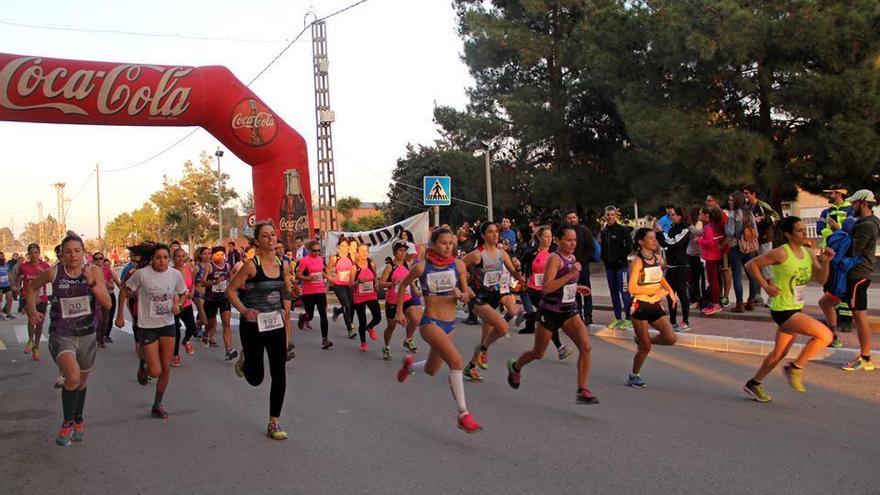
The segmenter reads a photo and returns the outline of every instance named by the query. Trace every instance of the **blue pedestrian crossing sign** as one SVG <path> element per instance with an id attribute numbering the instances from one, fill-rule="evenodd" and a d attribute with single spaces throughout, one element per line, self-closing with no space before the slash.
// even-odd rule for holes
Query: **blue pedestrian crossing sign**
<path id="1" fill-rule="evenodd" d="M 451 206 L 451 178 L 448 176 L 425 176 L 423 179 L 423 204 L 426 206 Z"/>

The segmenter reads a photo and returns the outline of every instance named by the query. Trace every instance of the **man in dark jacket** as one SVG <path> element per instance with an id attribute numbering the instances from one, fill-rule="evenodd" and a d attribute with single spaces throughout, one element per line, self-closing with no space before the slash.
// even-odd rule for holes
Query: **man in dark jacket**
<path id="1" fill-rule="evenodd" d="M 607 206 L 604 213 L 606 224 L 600 235 L 601 253 L 601 259 L 604 265 L 615 317 L 609 325 L 610 328 L 633 328 L 630 319 L 630 309 L 631 299 L 628 289 L 628 257 L 633 248 L 633 242 L 629 229 L 618 223 L 620 212 L 615 206 Z"/>
<path id="2" fill-rule="evenodd" d="M 577 235 L 577 243 L 574 254 L 576 259 L 582 266 L 578 283 L 580 285 L 591 287 L 590 273 L 589 263 L 593 261 L 595 255 L 594 236 L 588 227 L 580 224 L 578 215 L 575 210 L 571 210 L 566 213 L 565 220 L 567 224 L 574 227 Z M 578 303 L 578 307 L 586 324 L 592 324 L 593 320 L 593 303 L 591 295 L 585 296 L 577 293 L 576 298 Z"/>

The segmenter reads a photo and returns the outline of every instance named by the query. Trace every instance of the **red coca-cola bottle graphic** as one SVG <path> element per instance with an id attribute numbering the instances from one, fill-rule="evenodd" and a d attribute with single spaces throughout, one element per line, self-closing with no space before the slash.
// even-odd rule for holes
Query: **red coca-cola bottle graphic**
<path id="1" fill-rule="evenodd" d="M 279 240 L 284 244 L 286 249 L 293 249 L 296 236 L 308 237 L 308 224 L 307 209 L 300 182 L 300 175 L 297 170 L 289 169 L 284 172 L 286 187 L 286 194 L 282 197 L 280 213 L 280 231 Z"/>
<path id="2" fill-rule="evenodd" d="M 250 100 L 249 104 L 251 111 L 251 116 L 252 120 L 251 125 L 250 144 L 253 146 L 263 146 L 263 140 L 261 136 L 259 127 L 260 123 L 259 114 L 257 107 L 257 102 L 254 100 Z"/>

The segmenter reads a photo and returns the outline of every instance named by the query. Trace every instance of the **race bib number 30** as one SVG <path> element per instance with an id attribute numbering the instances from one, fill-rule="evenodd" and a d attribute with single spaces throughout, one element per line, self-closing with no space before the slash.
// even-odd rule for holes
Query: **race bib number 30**
<path id="1" fill-rule="evenodd" d="M 452 291 L 456 285 L 456 277 L 454 272 L 450 271 L 445 271 L 441 272 L 436 272 L 427 274 L 426 279 L 429 292 L 434 294 L 448 292 Z"/>
<path id="2" fill-rule="evenodd" d="M 258 330 L 261 332 L 271 331 L 283 327 L 283 319 L 281 313 L 277 311 L 269 312 L 259 313 L 257 318 Z"/>
<path id="3" fill-rule="evenodd" d="M 566 304 L 575 302 L 576 298 L 577 288 L 577 284 L 568 284 L 563 287 L 562 303 Z"/>
<path id="4" fill-rule="evenodd" d="M 67 319 L 90 315 L 92 311 L 91 310 L 90 300 L 89 296 L 79 296 L 81 297 L 61 298 L 61 304 L 62 318 Z"/>

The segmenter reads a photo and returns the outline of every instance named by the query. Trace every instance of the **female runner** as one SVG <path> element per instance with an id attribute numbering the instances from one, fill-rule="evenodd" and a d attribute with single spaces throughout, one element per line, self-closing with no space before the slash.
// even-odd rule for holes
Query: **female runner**
<path id="1" fill-rule="evenodd" d="M 100 268 L 84 265 L 84 242 L 75 234 L 68 232 L 61 244 L 62 253 L 61 263 L 40 273 L 27 287 L 27 310 L 29 319 L 41 326 L 45 315 L 37 309 L 38 292 L 49 282 L 52 286 L 48 348 L 64 379 L 62 393 L 63 424 L 55 441 L 59 446 L 67 446 L 73 441 L 83 441 L 83 416 L 87 379 L 93 366 L 97 350 L 98 304 L 106 311 L 111 303 Z"/>
<path id="2" fill-rule="evenodd" d="M 352 299 L 353 295 L 351 285 L 351 278 L 353 267 L 352 257 L 350 255 L 349 242 L 342 238 L 338 242 L 337 249 L 337 253 L 330 258 L 328 265 L 329 269 L 326 274 L 328 279 L 332 281 L 332 289 L 341 305 L 333 308 L 333 314 L 332 316 L 334 323 L 341 314 L 344 320 L 349 339 L 353 339 L 356 335 L 353 325 L 353 316 L 354 312 Z"/>
<path id="3" fill-rule="evenodd" d="M 299 316 L 298 327 L 302 330 L 307 322 L 312 320 L 316 307 L 319 314 L 322 337 L 321 348 L 325 350 L 333 347 L 333 343 L 328 337 L 328 328 L 326 288 L 324 282 L 325 268 L 319 241 L 313 240 L 309 242 L 309 254 L 300 260 L 296 272 L 296 279 L 303 282 L 302 287 L 302 297 L 304 312 Z"/>
<path id="4" fill-rule="evenodd" d="M 195 316 L 193 312 L 193 299 L 195 287 L 195 276 L 192 268 L 187 261 L 187 252 L 179 247 L 173 254 L 174 268 L 180 272 L 184 279 L 186 287 L 186 291 L 181 306 L 181 312 L 174 317 L 175 323 L 175 336 L 174 355 L 172 361 L 172 366 L 179 367 L 181 363 L 179 352 L 181 340 L 181 321 L 186 329 L 183 340 L 185 352 L 189 355 L 194 355 L 194 349 L 190 341 L 193 337 L 196 330 Z"/>
<path id="5" fill-rule="evenodd" d="M 660 258 L 657 253 L 658 245 L 655 232 L 646 228 L 641 228 L 636 231 L 634 242 L 638 254 L 631 264 L 628 288 L 633 300 L 631 314 L 634 334 L 638 349 L 633 361 L 632 371 L 627 380 L 627 385 L 636 388 L 645 388 L 646 384 L 640 375 L 641 368 L 653 345 L 674 345 L 676 341 L 675 331 L 659 302 L 669 296 L 672 308 L 679 304 L 678 296 L 664 277 Z M 658 335 L 651 337 L 648 330 L 649 325 L 659 331 Z"/>
<path id="6" fill-rule="evenodd" d="M 273 225 L 259 222 L 254 228 L 254 243 L 257 249 L 254 257 L 246 262 L 233 278 L 227 290 L 227 296 L 231 303 L 241 314 L 240 324 L 241 356 L 235 364 L 236 374 L 246 379 L 249 384 L 256 387 L 262 383 L 264 377 L 263 350 L 268 357 L 271 381 L 270 392 L 269 417 L 267 435 L 274 440 L 285 440 L 288 436 L 278 423 L 284 400 L 286 385 L 287 340 L 283 320 L 283 291 L 292 283 L 285 269 L 285 264 L 275 253 L 276 235 Z"/>
<path id="7" fill-rule="evenodd" d="M 512 359 L 508 361 L 508 384 L 516 390 L 520 386 L 522 368 L 533 360 L 542 358 L 554 332 L 562 329 L 574 343 L 579 353 L 577 364 L 577 387 L 576 402 L 580 404 L 598 404 L 599 402 L 588 387 L 589 372 L 591 357 L 591 345 L 586 325 L 579 311 L 576 296 L 579 293 L 584 296 L 590 295 L 590 287 L 577 285 L 582 267 L 580 263 L 576 261 L 574 253 L 577 242 L 577 233 L 572 225 L 564 225 L 556 232 L 557 251 L 548 256 L 543 274 L 541 291 L 543 295 L 539 304 L 539 317 L 533 349 L 525 352 L 516 360 Z"/>
<path id="8" fill-rule="evenodd" d="M 365 352 L 369 350 L 366 340 L 367 333 L 372 340 L 376 340 L 378 336 L 374 328 L 381 322 L 381 313 L 376 286 L 376 269 L 375 264 L 369 256 L 369 246 L 361 245 L 358 249 L 357 257 L 354 266 L 354 272 L 351 282 L 353 293 L 354 309 L 358 318 L 358 331 L 360 339 L 360 349 Z M 390 350 L 387 346 L 383 348 L 383 359 L 391 359 Z M 370 309 L 371 319 L 367 322 L 366 309 Z"/>
<path id="9" fill-rule="evenodd" d="M 540 226 L 535 234 L 538 244 L 537 252 L 531 260 L 531 274 L 528 279 L 527 286 L 527 296 L 536 310 L 526 314 L 526 333 L 534 333 L 539 313 L 537 309 L 543 297 L 542 289 L 547 260 L 550 255 L 550 248 L 555 238 L 549 226 Z M 559 360 L 563 360 L 569 357 L 574 351 L 562 343 L 558 331 L 552 332 L 551 340 L 556 348 Z"/>
<path id="10" fill-rule="evenodd" d="M 765 359 L 753 378 L 746 383 L 743 390 L 758 402 L 768 402 L 773 400 L 761 383 L 788 353 L 798 334 L 805 335 L 810 338 L 798 357 L 782 369 L 792 388 L 799 392 L 805 392 L 801 371 L 808 361 L 831 343 L 833 335 L 830 329 L 824 324 L 802 312 L 804 304 L 804 290 L 812 278 L 822 286 L 827 279 L 830 269 L 830 263 L 836 253 L 827 246 L 819 258 L 806 247 L 808 242 L 805 225 L 799 217 L 789 216 L 780 221 L 780 228 L 787 239 L 786 244 L 751 260 L 746 265 L 749 274 L 756 280 L 772 299 L 770 309 L 773 320 L 778 325 L 774 348 Z M 769 282 L 762 276 L 761 268 L 771 266 L 773 277 Z"/>
<path id="11" fill-rule="evenodd" d="M 424 261 L 413 267 L 400 283 L 407 288 L 415 279 L 420 279 L 424 297 L 425 311 L 420 322 L 420 335 L 431 348 L 427 360 L 415 363 L 412 355 L 406 355 L 397 376 L 399 382 L 403 382 L 414 370 L 423 369 L 428 375 L 435 376 L 444 362 L 449 368 L 449 385 L 458 410 L 458 427 L 468 433 L 475 433 L 482 429 L 467 410 L 463 380 L 463 360 L 453 342 L 452 334 L 455 330 L 456 300 L 467 301 L 473 295 L 466 283 L 465 265 L 453 256 L 454 237 L 452 231 L 447 228 L 437 228 L 431 235 L 431 246 L 426 252 Z M 402 303 L 396 307 L 395 318 L 399 324 L 405 325 L 407 318 Z"/>
<path id="12" fill-rule="evenodd" d="M 406 331 L 406 337 L 404 341 L 404 347 L 409 353 L 414 353 L 416 348 L 413 340 L 413 336 L 421 317 L 421 307 L 413 305 L 412 296 L 412 288 L 408 285 L 401 284 L 410 271 L 410 265 L 406 262 L 407 244 L 402 241 L 395 241 L 392 246 L 394 257 L 391 263 L 386 264 L 379 281 L 380 287 L 387 289 L 385 305 L 386 317 L 386 328 L 383 335 L 384 339 L 383 358 L 387 354 L 390 360 L 390 347 L 393 333 L 397 325 L 396 317 L 398 306 L 402 306 L 403 313 L 406 317 L 405 327 Z"/>

